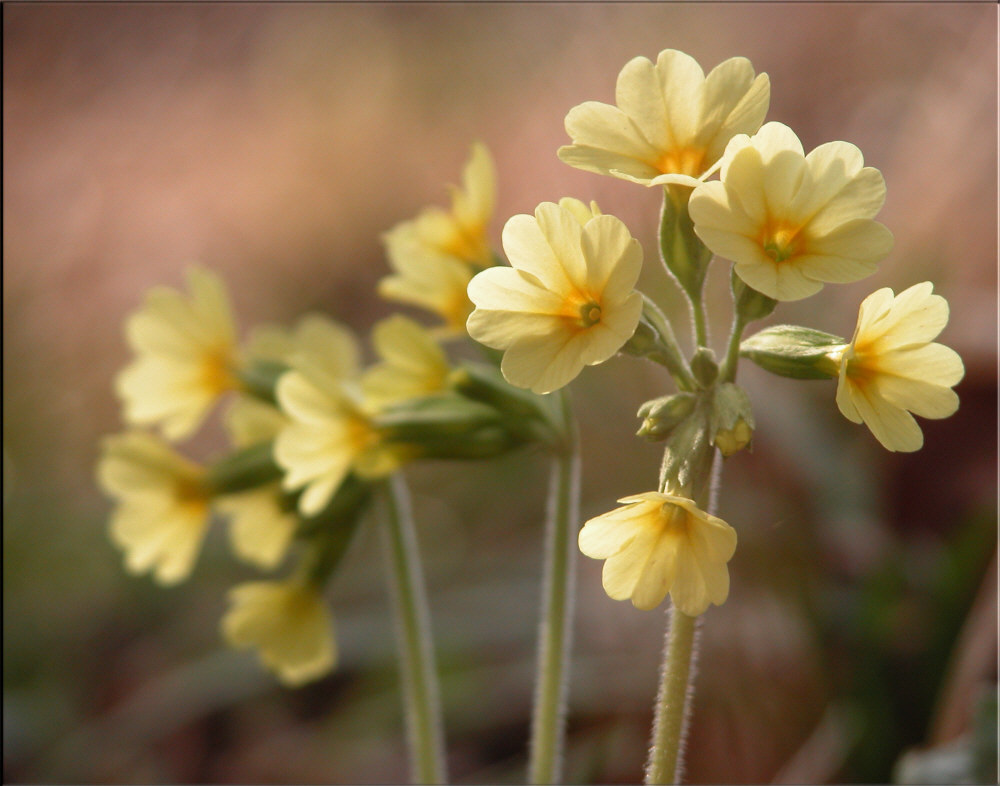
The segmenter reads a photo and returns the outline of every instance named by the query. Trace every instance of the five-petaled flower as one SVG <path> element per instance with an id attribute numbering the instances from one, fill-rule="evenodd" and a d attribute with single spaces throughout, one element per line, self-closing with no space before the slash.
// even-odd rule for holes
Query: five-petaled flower
<path id="1" fill-rule="evenodd" d="M 466 293 L 468 282 L 476 272 L 495 263 L 486 233 L 495 205 L 496 179 L 493 161 L 485 145 L 476 143 L 462 176 L 462 188 L 452 188 L 452 206 L 450 211 L 433 207 L 424 209 L 416 218 L 397 225 L 383 236 L 393 274 L 382 279 L 377 286 L 379 294 L 388 299 L 417 306 L 437 314 L 444 319 L 443 333 L 447 335 L 463 334 L 465 321 L 472 308 Z"/>
<path id="2" fill-rule="evenodd" d="M 713 172 L 733 135 L 753 133 L 759 129 L 769 106 L 770 86 L 766 73 L 755 76 L 751 63 L 742 56 L 725 60 L 706 76 L 698 63 L 689 55 L 670 49 L 660 52 L 655 64 L 643 56 L 627 62 L 617 78 L 615 106 L 591 100 L 571 109 L 564 124 L 574 143 L 559 149 L 558 156 L 567 164 L 591 172 L 615 176 L 648 186 L 677 184 L 693 187 Z"/>
<path id="3" fill-rule="evenodd" d="M 110 538 L 125 551 L 126 569 L 137 574 L 151 571 L 158 582 L 165 585 L 175 584 L 188 576 L 195 562 L 208 526 L 210 493 L 204 484 L 205 472 L 202 467 L 182 457 L 158 437 L 139 431 L 110 436 L 105 441 L 97 469 L 98 482 L 104 491 L 118 502 L 110 521 Z"/>
<path id="4" fill-rule="evenodd" d="M 222 619 L 223 634 L 231 646 L 239 648 L 256 648 L 262 663 L 274 672 L 283 683 L 291 687 L 299 686 L 323 676 L 334 667 L 337 655 L 332 618 L 316 586 L 294 580 L 280 582 L 266 581 L 243 583 L 229 591 L 230 608 Z"/>
<path id="5" fill-rule="evenodd" d="M 855 423 L 864 422 L 882 445 L 890 451 L 912 452 L 922 447 L 923 433 L 910 413 L 933 419 L 947 418 L 958 409 L 958 395 L 951 389 L 964 376 L 964 367 L 959 355 L 949 347 L 932 342 L 947 324 L 949 313 L 947 301 L 934 293 L 930 281 L 913 286 L 895 296 L 890 288 L 882 288 L 868 296 L 861 304 L 857 326 L 850 344 L 831 353 L 830 359 L 839 365 L 839 378 L 836 400 L 842 414 Z"/>
<path id="6" fill-rule="evenodd" d="M 228 298 L 221 280 L 215 274 L 200 268 L 190 268 L 187 273 L 190 296 L 164 286 L 148 291 L 144 306 L 129 317 L 126 323 L 126 338 L 137 358 L 120 372 L 115 381 L 116 390 L 124 405 L 124 418 L 131 425 L 158 426 L 167 439 L 178 440 L 188 437 L 196 430 L 220 395 L 239 386 L 234 371 L 238 362 L 235 330 Z"/>
<path id="7" fill-rule="evenodd" d="M 890 252 L 894 238 L 887 228 L 873 220 L 883 204 L 886 191 L 883 177 L 877 169 L 863 166 L 863 156 L 856 146 L 843 142 L 827 142 L 805 155 L 800 141 L 788 127 L 774 122 L 766 124 L 754 137 L 738 136 L 731 141 L 722 160 L 721 180 L 701 184 L 693 191 L 688 208 L 697 234 L 711 251 L 735 263 L 735 271 L 747 285 L 778 301 L 800 300 L 818 292 L 824 283 L 845 283 L 859 280 L 874 272 L 878 262 Z"/>
<path id="8" fill-rule="evenodd" d="M 294 354 L 290 361 L 293 369 L 281 375 L 276 387 L 277 400 L 290 421 L 278 434 L 274 446 L 275 461 L 286 471 L 282 484 L 286 490 L 304 489 L 298 504 L 300 512 L 307 516 L 315 515 L 325 507 L 349 472 L 372 478 L 388 475 L 399 466 L 399 459 L 392 450 L 382 445 L 362 397 L 359 380 L 359 350 L 355 339 L 347 329 L 330 321 L 316 317 L 301 327 L 304 349 Z"/>
<path id="9" fill-rule="evenodd" d="M 620 499 L 625 506 L 588 520 L 579 534 L 579 548 L 586 556 L 606 560 L 602 575 L 604 589 L 613 600 L 630 599 L 636 608 L 648 611 L 660 604 L 668 593 L 677 609 L 690 616 L 700 615 L 712 604 L 721 605 L 728 598 L 729 578 L 727 564 L 736 550 L 737 532 L 724 521 L 701 510 L 688 498 L 657 492 L 647 492 Z"/>
<path id="10" fill-rule="evenodd" d="M 504 377 L 512 384 L 545 394 L 568 384 L 585 366 L 603 362 L 616 353 L 635 331 L 643 305 L 642 296 L 633 289 L 641 269 L 642 249 L 623 223 L 613 216 L 593 214 L 551 203 L 541 203 L 532 215 L 516 215 L 506 223 L 501 240 L 512 267 L 492 267 L 478 274 L 469 284 L 469 295 L 476 306 L 467 323 L 469 334 L 485 345 L 505 351 L 501 367 Z"/>

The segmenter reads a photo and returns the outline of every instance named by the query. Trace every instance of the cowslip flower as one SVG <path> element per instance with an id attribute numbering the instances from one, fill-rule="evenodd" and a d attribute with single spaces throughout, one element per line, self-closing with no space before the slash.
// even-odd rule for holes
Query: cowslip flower
<path id="1" fill-rule="evenodd" d="M 912 286 L 895 297 L 890 288 L 882 288 L 868 296 L 861 304 L 857 326 L 850 344 L 831 353 L 829 358 L 839 366 L 839 375 L 836 399 L 841 413 L 852 422 L 865 423 L 879 442 L 890 451 L 912 452 L 923 447 L 923 433 L 910 413 L 933 419 L 949 417 L 958 409 L 958 395 L 951 389 L 964 376 L 964 366 L 958 354 L 947 346 L 932 342 L 948 323 L 949 309 L 946 299 L 932 293 L 933 287 L 929 281 Z"/>
<path id="2" fill-rule="evenodd" d="M 487 231 L 495 206 L 496 179 L 493 161 L 485 146 L 477 142 L 472 148 L 470 158 L 464 169 L 461 188 L 452 187 L 452 209 L 426 208 L 414 219 L 398 225 L 382 236 L 393 273 L 378 283 L 378 293 L 387 299 L 414 305 L 437 314 L 444 319 L 444 334 L 464 333 L 464 325 L 471 308 L 466 292 L 468 282 L 477 271 L 493 264 L 492 252 L 487 237 Z"/>
<path id="3" fill-rule="evenodd" d="M 512 267 L 493 267 L 481 272 L 469 283 L 469 296 L 476 306 L 466 325 L 471 336 L 485 345 L 505 351 L 500 369 L 511 384 L 545 394 L 566 385 L 587 365 L 599 364 L 614 355 L 634 333 L 643 306 L 642 295 L 633 289 L 642 266 L 642 248 L 619 219 L 609 215 L 593 215 L 581 224 L 586 215 L 554 203 L 541 203 L 532 215 L 514 215 L 503 228 L 502 243 Z"/>
<path id="4" fill-rule="evenodd" d="M 286 555 L 299 521 L 295 511 L 286 505 L 280 482 L 274 482 L 240 492 L 218 496 L 214 501 L 215 508 L 229 518 L 229 539 L 234 553 L 240 558 L 263 569 L 275 568 Z M 224 425 L 234 445 L 243 448 L 271 441 L 289 421 L 279 409 L 267 403 L 248 397 L 240 397 L 227 412 Z"/>
<path id="5" fill-rule="evenodd" d="M 323 676 L 334 667 L 337 655 L 332 619 L 321 595 L 314 586 L 294 580 L 281 582 L 267 581 L 245 583 L 232 588 L 229 593 L 230 608 L 223 617 L 221 625 L 224 636 L 230 645 L 237 648 L 256 648 L 262 663 L 276 674 L 281 682 L 291 687 L 299 686 Z"/>
<path id="6" fill-rule="evenodd" d="M 602 575 L 604 589 L 611 598 L 617 600 L 631 599 L 636 609 L 649 610 L 660 604 L 668 593 L 677 609 L 690 616 L 700 615 L 712 604 L 721 605 L 728 598 L 729 582 L 727 563 L 735 553 L 737 532 L 724 521 L 702 511 L 690 499 L 657 492 L 647 492 L 620 499 L 625 506 L 588 520 L 579 534 L 579 548 L 585 556 L 606 560 Z"/>
<path id="7" fill-rule="evenodd" d="M 157 426 L 168 440 L 181 440 L 193 434 L 218 398 L 239 385 L 234 372 L 237 362 L 235 330 L 228 298 L 221 280 L 214 274 L 200 267 L 187 270 L 188 294 L 166 287 L 156 287 L 148 292 L 144 305 L 127 319 L 125 329 L 127 341 L 137 358 L 116 377 L 115 388 L 124 405 L 124 418 L 130 425 Z"/>
<path id="8" fill-rule="evenodd" d="M 765 125 L 754 137 L 738 136 L 730 142 L 722 161 L 721 180 L 700 184 L 691 195 L 689 209 L 696 233 L 712 252 L 735 263 L 735 273 L 749 286 L 773 299 L 787 301 L 802 299 L 818 292 L 825 283 L 849 283 L 870 275 L 892 248 L 892 233 L 873 219 L 884 203 L 886 191 L 883 177 L 877 169 L 864 166 L 860 149 L 846 142 L 827 142 L 805 155 L 800 140 L 786 125 L 772 122 Z"/>
<path id="9" fill-rule="evenodd" d="M 730 139 L 737 134 L 753 133 L 759 129 L 769 107 L 770 85 L 766 74 L 755 75 L 751 63 L 743 57 L 730 58 L 717 66 L 706 77 L 700 65 L 688 54 L 668 49 L 659 53 L 655 65 L 645 57 L 636 57 L 623 67 L 616 82 L 615 106 L 589 100 L 569 111 L 564 125 L 574 144 L 559 148 L 558 157 L 567 164 L 586 171 L 614 176 L 648 186 L 677 184 L 692 187 L 713 172 Z"/>
<path id="10" fill-rule="evenodd" d="M 363 477 L 373 478 L 389 475 L 401 462 L 393 450 L 382 445 L 363 401 L 359 383 L 359 351 L 355 340 L 348 330 L 328 320 L 316 320 L 311 323 L 309 346 L 291 357 L 292 370 L 281 375 L 276 386 L 276 398 L 290 421 L 278 434 L 274 446 L 274 458 L 286 472 L 282 484 L 287 491 L 303 489 L 298 506 L 303 515 L 310 516 L 320 512 L 332 497 L 348 473 L 352 471 Z"/>
<path id="11" fill-rule="evenodd" d="M 426 330 L 412 320 L 400 315 L 394 315 L 376 324 L 372 331 L 372 344 L 382 361 L 363 372 L 361 383 L 364 400 L 368 406 L 379 409 L 394 403 L 433 394 L 445 389 L 450 368 L 445 353 Z"/>
<path id="12" fill-rule="evenodd" d="M 203 483 L 205 469 L 179 455 L 160 439 L 146 432 L 128 432 L 105 439 L 97 470 L 98 481 L 103 490 L 118 501 L 110 522 L 110 536 L 114 543 L 125 552 L 125 566 L 130 573 L 139 574 L 151 571 L 156 581 L 165 585 L 176 584 L 190 574 L 207 530 L 210 515 L 209 494 Z"/>

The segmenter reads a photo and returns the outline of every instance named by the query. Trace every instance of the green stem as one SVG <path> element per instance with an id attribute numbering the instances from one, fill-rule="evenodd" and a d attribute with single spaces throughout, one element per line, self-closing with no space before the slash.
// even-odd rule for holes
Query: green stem
<path id="1" fill-rule="evenodd" d="M 700 297 L 691 297 L 690 301 L 694 322 L 696 343 L 698 347 L 708 347 L 708 334 L 705 313 L 703 303 Z"/>
<path id="2" fill-rule="evenodd" d="M 746 326 L 746 322 L 737 313 L 734 317 L 731 331 L 727 346 L 726 354 L 722 365 L 720 369 L 719 382 L 733 382 L 735 378 L 738 363 L 741 338 Z"/>
<path id="3" fill-rule="evenodd" d="M 672 606 L 668 631 L 666 638 L 663 663 L 654 724 L 652 749 L 646 772 L 646 784 L 663 784 L 679 782 L 682 762 L 682 744 L 688 714 L 689 686 L 694 658 L 697 618 L 687 615 Z"/>
<path id="4" fill-rule="evenodd" d="M 557 454 L 550 487 L 545 539 L 544 608 L 540 633 L 535 698 L 530 747 L 529 784 L 550 784 L 559 782 L 563 747 L 566 688 L 567 655 L 571 639 L 571 611 L 575 574 L 573 554 L 578 516 L 580 465 L 577 428 L 572 416 L 568 394 L 564 391 L 561 398 L 564 440 Z"/>
<path id="5" fill-rule="evenodd" d="M 682 354 L 669 321 L 657 304 L 648 296 L 643 293 L 644 303 L 643 313 L 655 331 L 665 351 L 660 359 L 668 369 L 679 389 L 688 391 L 695 390 L 697 385 Z"/>
<path id="6" fill-rule="evenodd" d="M 683 766 L 685 735 L 689 717 L 697 650 L 698 618 L 689 616 L 672 607 L 664 648 L 660 684 L 656 703 L 651 748 L 646 770 L 645 784 L 671 784 L 680 782 Z M 690 497 L 703 509 L 710 510 L 717 481 L 715 450 L 710 459 L 697 469 L 688 490 Z"/>
<path id="7" fill-rule="evenodd" d="M 383 503 L 385 526 L 383 530 L 391 568 L 389 572 L 398 637 L 408 740 L 412 758 L 412 778 L 416 784 L 441 784 L 447 782 L 439 692 L 430 631 L 429 616 L 415 531 L 410 510 L 409 497 L 403 477 L 397 473 L 384 483 Z"/>

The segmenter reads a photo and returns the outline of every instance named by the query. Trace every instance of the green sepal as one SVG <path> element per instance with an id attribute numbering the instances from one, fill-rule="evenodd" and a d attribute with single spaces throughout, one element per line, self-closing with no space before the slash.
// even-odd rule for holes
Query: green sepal
<path id="1" fill-rule="evenodd" d="M 379 432 L 383 444 L 397 446 L 411 458 L 483 458 L 497 455 L 525 441 L 525 436 L 507 427 L 512 423 L 523 424 L 533 422 L 524 419 L 506 418 L 494 407 L 453 394 L 428 397 L 407 401 L 386 410 L 373 418 L 372 423 Z"/>
<path id="2" fill-rule="evenodd" d="M 288 370 L 289 366 L 278 361 L 266 360 L 255 360 L 249 365 L 238 370 L 237 375 L 243 391 L 268 403 L 277 405 L 276 396 L 276 387 L 279 377 Z"/>
<path id="3" fill-rule="evenodd" d="M 700 486 L 711 469 L 714 447 L 711 441 L 709 418 L 710 414 L 703 395 L 699 397 L 694 411 L 675 428 L 666 441 L 660 476 L 660 490 L 686 495 L 693 488 Z"/>
<path id="4" fill-rule="evenodd" d="M 734 266 L 731 272 L 731 288 L 736 313 L 742 325 L 767 317 L 775 310 L 777 304 L 776 300 L 767 296 L 746 284 L 737 274 Z"/>
<path id="5" fill-rule="evenodd" d="M 790 325 L 779 325 L 766 328 L 740 344 L 740 355 L 749 359 L 762 368 L 777 375 L 800 379 L 825 379 L 838 376 L 838 364 L 834 356 L 847 345 L 843 338 L 814 329 Z"/>
<path id="6" fill-rule="evenodd" d="M 544 442 L 558 437 L 558 417 L 553 407 L 554 397 L 536 395 L 528 390 L 516 387 L 507 382 L 498 368 L 481 364 L 467 363 L 453 370 L 448 377 L 448 385 L 466 398 L 487 405 L 500 413 L 507 428 L 528 437 L 545 436 Z"/>
<path id="7" fill-rule="evenodd" d="M 664 189 L 664 197 L 659 238 L 660 250 L 664 264 L 693 302 L 699 301 L 705 277 L 712 253 L 696 234 L 689 214 L 688 203 L 692 189 L 684 186 L 669 186 Z"/>
<path id="8" fill-rule="evenodd" d="M 732 382 L 726 382 L 713 389 L 710 429 L 712 440 L 723 456 L 727 457 L 748 446 L 751 442 L 755 423 L 749 397 L 742 388 Z"/>
<path id="9" fill-rule="evenodd" d="M 267 441 L 234 451 L 208 468 L 203 481 L 206 487 L 212 495 L 220 495 L 236 493 L 258 487 L 279 480 L 284 473 L 274 460 L 272 448 L 273 442 Z"/>

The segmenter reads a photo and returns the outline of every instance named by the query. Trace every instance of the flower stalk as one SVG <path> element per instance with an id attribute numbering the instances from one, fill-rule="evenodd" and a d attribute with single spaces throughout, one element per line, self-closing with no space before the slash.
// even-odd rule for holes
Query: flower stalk
<path id="1" fill-rule="evenodd" d="M 410 750 L 413 782 L 423 784 L 444 784 L 447 779 L 438 681 L 435 669 L 428 608 L 408 493 L 404 479 L 397 473 L 383 483 L 383 497 L 384 541 L 390 565 L 389 576 L 397 629 L 408 741 Z"/>
<path id="2" fill-rule="evenodd" d="M 565 715 L 567 656 L 571 641 L 572 601 L 575 579 L 575 563 L 573 559 L 579 508 L 580 463 L 577 428 L 572 416 L 568 391 L 561 392 L 563 441 L 556 454 L 549 494 L 549 505 L 545 537 L 545 567 L 543 613 L 540 634 L 535 697 L 530 746 L 529 784 L 550 784 L 560 782 Z"/>

